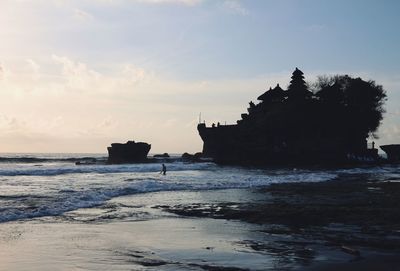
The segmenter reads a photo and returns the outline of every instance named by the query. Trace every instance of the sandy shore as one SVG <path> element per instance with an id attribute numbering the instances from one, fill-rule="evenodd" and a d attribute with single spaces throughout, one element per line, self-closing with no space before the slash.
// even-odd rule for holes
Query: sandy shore
<path id="1" fill-rule="evenodd" d="M 384 181 L 349 180 L 320 183 L 282 184 L 256 190 L 251 189 L 190 192 L 164 192 L 127 196 L 116 198 L 97 208 L 81 209 L 55 217 L 44 217 L 33 220 L 12 222 L 0 224 L 0 270 L 398 270 L 400 250 L 400 215 L 398 205 L 400 193 L 400 184 L 394 180 Z"/>

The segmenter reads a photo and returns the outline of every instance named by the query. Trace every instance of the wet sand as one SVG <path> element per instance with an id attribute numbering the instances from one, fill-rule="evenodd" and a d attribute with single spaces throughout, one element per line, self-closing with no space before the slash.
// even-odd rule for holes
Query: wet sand
<path id="1" fill-rule="evenodd" d="M 365 178 L 336 180 L 327 182 L 313 183 L 307 183 L 275 184 L 263 189 L 254 192 L 260 200 L 240 203 L 234 202 L 226 202 L 207 205 L 201 204 L 178 205 L 162 207 L 166 211 L 185 216 L 245 221 L 252 224 L 260 225 L 263 231 L 271 237 L 266 240 L 244 241 L 245 245 L 256 251 L 271 254 L 275 254 L 279 257 L 294 259 L 300 265 L 294 269 L 307 270 L 400 270 L 400 210 L 399 206 L 400 192 L 400 182 L 396 180 L 383 180 L 367 179 L 371 176 L 365 176 Z"/>
<path id="2" fill-rule="evenodd" d="M 19 221 L 0 224 L 0 270 L 397 270 L 400 265 L 400 215 L 398 205 L 400 197 L 400 183 L 395 180 L 358 180 L 334 181 L 321 183 L 279 184 L 262 189 L 243 189 L 191 192 L 160 192 L 118 197 L 97 208 L 81 209 L 53 217 L 45 217 L 27 221 Z"/>
<path id="3" fill-rule="evenodd" d="M 0 270 L 250 270 L 263 270 L 267 267 L 272 269 L 277 264 L 274 256 L 256 252 L 245 245 L 244 240 L 262 240 L 265 236 L 259 225 L 238 221 L 217 220 L 210 218 L 188 218 L 162 211 L 157 206 L 175 204 L 173 203 L 187 204 L 194 201 L 206 204 L 213 198 L 219 203 L 230 198 L 240 200 L 249 199 L 244 190 L 222 190 L 220 191 L 188 192 L 163 192 L 121 197 L 109 201 L 106 205 L 88 209 L 81 209 L 56 217 L 45 217 L 27 221 L 12 222 L 0 224 Z M 294 266 L 292 262 L 284 266 Z"/>

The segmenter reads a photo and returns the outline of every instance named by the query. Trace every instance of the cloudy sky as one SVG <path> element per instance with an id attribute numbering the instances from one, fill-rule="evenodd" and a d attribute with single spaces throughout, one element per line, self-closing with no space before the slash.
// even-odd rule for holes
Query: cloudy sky
<path id="1" fill-rule="evenodd" d="M 286 86 L 295 67 L 301 68 L 310 82 L 322 74 L 347 74 L 375 80 L 388 91 L 387 113 L 380 131 L 378 143 L 400 143 L 400 68 L 399 1 L 345 0 L 341 1 L 319 0 L 258 0 L 0 0 L 0 152 L 106 152 L 106 146 L 112 142 L 124 142 L 130 139 L 152 143 L 152 152 L 193 152 L 201 150 L 202 143 L 195 129 L 200 111 L 207 123 L 220 122 L 234 123 L 246 109 L 248 102 L 276 83 Z"/>

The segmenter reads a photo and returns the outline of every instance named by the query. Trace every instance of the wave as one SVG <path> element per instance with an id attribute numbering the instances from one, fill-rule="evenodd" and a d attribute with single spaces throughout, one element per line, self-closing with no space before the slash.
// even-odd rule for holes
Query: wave
<path id="1" fill-rule="evenodd" d="M 0 222 L 48 216 L 57 216 L 81 208 L 89 208 L 101 205 L 112 198 L 127 195 L 165 191 L 192 191 L 226 189 L 239 189 L 266 186 L 275 183 L 302 182 L 318 182 L 331 180 L 336 178 L 361 177 L 367 180 L 365 174 L 371 174 L 375 180 L 377 174 L 387 177 L 393 176 L 400 178 L 400 167 L 378 167 L 331 170 L 271 169 L 264 170 L 235 167 L 224 167 L 218 166 L 213 163 L 195 163 L 173 162 L 166 164 L 168 171 L 167 176 L 162 176 L 157 173 L 161 170 L 160 163 L 117 165 L 89 165 L 85 166 L 65 165 L 46 165 L 39 167 L 28 165 L 21 166 L 8 165 L 0 167 L 0 175 L 9 176 L 0 179 L 4 194 L 0 195 Z M 55 177 L 35 178 L 28 176 L 53 176 Z M 92 173 L 98 175 L 84 175 L 80 173 Z M 111 174 L 113 173 L 126 173 L 124 174 Z"/>
<path id="2" fill-rule="evenodd" d="M 116 183 L 112 183 L 98 187 L 87 187 L 83 189 L 79 187 L 63 188 L 54 193 L 48 193 L 44 196 L 32 195 L 23 195 L 25 196 L 11 195 L 0 199 L 0 202 L 3 207 L 0 211 L 0 222 L 4 222 L 24 219 L 28 219 L 47 216 L 56 216 L 61 215 L 66 212 L 75 210 L 81 208 L 89 208 L 101 205 L 112 198 L 127 195 L 165 191 L 193 191 L 225 189 L 238 189 L 259 187 L 266 186 L 273 183 L 314 181 L 315 182 L 331 180 L 337 177 L 337 175 L 328 173 L 293 173 L 277 175 L 266 175 L 252 172 L 250 176 L 241 170 L 229 170 L 221 174 L 217 171 L 211 171 L 199 176 L 195 172 L 184 179 L 167 179 L 163 177 L 140 177 L 129 179 L 125 179 Z"/>
<path id="3" fill-rule="evenodd" d="M 48 166 L 44 165 L 40 167 L 24 167 L 4 168 L 0 168 L 0 176 L 52 176 L 68 174 L 97 173 L 97 174 L 114 173 L 152 172 L 160 172 L 160 163 L 146 163 L 144 164 L 135 164 L 113 165 L 93 165 L 77 166 L 73 165 L 61 166 Z M 209 168 L 216 165 L 213 163 L 195 163 L 176 162 L 167 164 L 166 163 L 168 171 L 198 170 Z"/>
<path id="4" fill-rule="evenodd" d="M 27 157 L 21 156 L 23 157 L 0 157 L 0 163 L 41 163 L 62 162 L 67 162 L 74 163 L 79 161 L 84 162 L 104 162 L 108 159 L 105 157 L 77 157 L 59 158 L 31 157 Z"/>

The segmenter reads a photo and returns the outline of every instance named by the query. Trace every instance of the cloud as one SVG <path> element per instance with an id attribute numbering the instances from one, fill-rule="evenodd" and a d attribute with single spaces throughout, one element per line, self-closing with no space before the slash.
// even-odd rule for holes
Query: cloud
<path id="1" fill-rule="evenodd" d="M 51 55 L 54 62 L 62 66 L 62 76 L 67 82 L 68 87 L 78 90 L 82 90 L 86 89 L 91 86 L 96 86 L 101 78 L 101 74 L 87 67 L 87 65 L 81 62 L 76 62 L 66 57 L 56 56 L 58 55 Z"/>
<path id="2" fill-rule="evenodd" d="M 80 9 L 75 9 L 73 12 L 75 18 L 79 20 L 84 21 L 92 20 L 94 18 L 93 15 L 87 12 Z"/>
<path id="3" fill-rule="evenodd" d="M 34 80 L 38 80 L 40 77 L 40 65 L 33 60 L 31 59 L 26 59 L 26 61 L 30 70 L 32 71 L 32 79 Z"/>
<path id="4" fill-rule="evenodd" d="M 59 95 L 62 93 L 85 93 L 89 95 L 103 95 L 107 96 L 119 94 L 126 95 L 139 91 L 142 85 L 151 84 L 152 81 L 157 80 L 153 73 L 131 63 L 118 63 L 112 64 L 107 67 L 107 71 L 99 71 L 99 69 L 88 64 L 71 58 L 54 54 L 50 58 L 50 63 L 48 58 L 39 62 L 29 58 L 18 61 L 14 61 L 6 66 L 0 63 L 0 99 L 8 99 L 11 97 L 22 99 L 29 91 L 36 98 L 40 96 Z"/>
<path id="5" fill-rule="evenodd" d="M 25 131 L 26 123 L 22 121 L 18 120 L 14 117 L 10 117 L 5 115 L 0 115 L 0 130 L 2 135 L 7 134 L 21 133 L 21 132 Z"/>
<path id="6" fill-rule="evenodd" d="M 105 137 L 110 136 L 114 133 L 117 128 L 119 124 L 119 121 L 110 116 L 108 116 L 103 119 L 87 128 L 88 129 L 78 130 L 76 134 L 79 138 L 81 136 L 96 137 Z"/>
<path id="7" fill-rule="evenodd" d="M 60 116 L 39 119 L 35 119 L 28 115 L 24 117 L 19 117 L 1 114 L 0 117 L 0 127 L 1 135 L 11 135 L 18 136 L 23 135 L 28 136 L 39 134 L 43 132 L 54 135 L 59 135 L 62 133 L 61 128 L 63 124 L 62 119 Z"/>
<path id="8" fill-rule="evenodd" d="M 2 80 L 4 78 L 5 74 L 4 68 L 3 67 L 1 63 L 0 64 L 0 80 Z"/>
<path id="9" fill-rule="evenodd" d="M 67 57 L 63 56 L 52 55 L 53 61 L 61 66 L 62 68 L 61 78 L 67 83 L 63 86 L 71 90 L 88 91 L 96 90 L 96 93 L 103 92 L 122 92 L 135 86 L 149 79 L 153 78 L 152 74 L 144 69 L 131 64 L 125 64 L 116 71 L 108 74 L 103 74 L 91 68 L 85 63 L 73 60 Z"/>
<path id="10" fill-rule="evenodd" d="M 99 74 L 98 73 L 94 71 L 89 69 L 86 64 L 79 62 L 75 62 L 67 57 L 63 56 L 58 56 L 54 54 L 53 53 L 52 58 L 52 59 L 57 63 L 61 64 L 63 68 L 63 75 L 68 76 L 80 76 L 85 75 L 89 77 L 94 77 L 98 78 Z"/>
<path id="11" fill-rule="evenodd" d="M 236 14 L 244 16 L 248 15 L 249 13 L 248 9 L 247 9 L 237 0 L 225 0 L 223 3 L 223 7 L 230 12 Z"/>
<path id="12" fill-rule="evenodd" d="M 388 122 L 390 123 L 385 123 L 379 130 L 380 142 L 383 144 L 393 144 L 394 142 L 398 142 L 400 138 L 400 126 L 398 123 Z"/>
<path id="13" fill-rule="evenodd" d="M 145 80 L 148 75 L 144 69 L 137 67 L 131 64 L 126 64 L 123 69 L 122 74 L 124 75 L 125 81 L 126 82 L 131 84 L 135 84 L 141 81 Z"/>
<path id="14" fill-rule="evenodd" d="M 12 72 L 10 71 L 9 67 L 4 64 L 0 62 L 0 82 L 2 81 L 6 81 L 12 76 Z"/>

